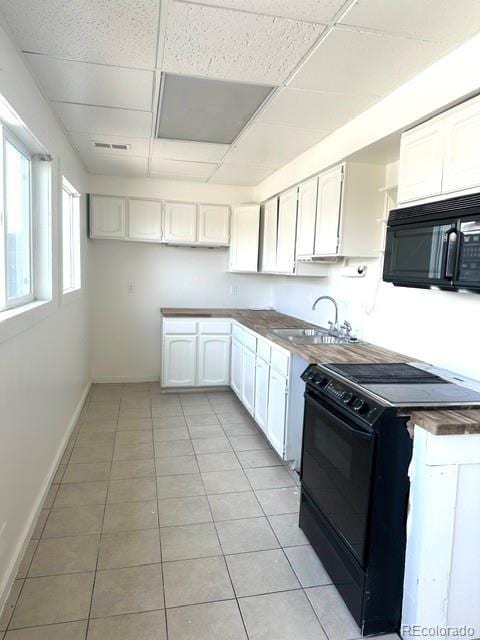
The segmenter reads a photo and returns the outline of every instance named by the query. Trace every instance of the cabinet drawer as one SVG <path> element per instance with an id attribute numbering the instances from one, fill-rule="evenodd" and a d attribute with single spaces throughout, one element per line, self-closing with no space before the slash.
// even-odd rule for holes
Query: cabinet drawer
<path id="1" fill-rule="evenodd" d="M 175 319 L 164 319 L 163 324 L 163 330 L 164 334 L 196 334 L 197 330 L 197 321 L 188 319 Z"/>
<path id="2" fill-rule="evenodd" d="M 228 335 L 231 333 L 231 322 L 227 320 L 203 320 L 199 322 L 199 334 L 205 334 Z"/>
<path id="3" fill-rule="evenodd" d="M 257 355 L 267 362 L 268 363 L 270 362 L 271 352 L 271 348 L 269 343 L 263 340 L 259 339 L 257 339 Z"/>
<path id="4" fill-rule="evenodd" d="M 256 345 L 257 341 L 255 336 L 247 331 L 243 331 L 242 344 L 249 349 L 255 353 L 256 351 Z"/>
<path id="5" fill-rule="evenodd" d="M 280 373 L 284 376 L 288 376 L 289 362 L 289 354 L 282 351 L 272 346 L 271 351 L 271 355 L 270 362 L 273 367 Z"/>

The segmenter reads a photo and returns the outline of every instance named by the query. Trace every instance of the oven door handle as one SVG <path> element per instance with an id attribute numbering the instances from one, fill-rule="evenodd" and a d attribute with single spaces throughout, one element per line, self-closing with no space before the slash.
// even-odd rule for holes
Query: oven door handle
<path id="1" fill-rule="evenodd" d="M 310 395 L 312 394 L 306 393 L 305 397 L 307 401 L 314 405 L 317 411 L 330 418 L 334 417 L 336 424 L 344 430 L 359 438 L 370 442 L 374 437 L 374 431 L 368 431 L 360 427 L 355 427 L 348 424 L 340 417 L 327 409 L 321 404 Z"/>

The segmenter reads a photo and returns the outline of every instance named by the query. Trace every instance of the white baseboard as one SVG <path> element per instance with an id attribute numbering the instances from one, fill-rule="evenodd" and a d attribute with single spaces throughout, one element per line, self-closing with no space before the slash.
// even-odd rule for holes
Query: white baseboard
<path id="1" fill-rule="evenodd" d="M 133 383 L 152 382 L 159 383 L 159 376 L 106 376 L 104 377 L 94 377 L 92 382 L 96 384 L 111 383 Z"/>
<path id="2" fill-rule="evenodd" d="M 45 499 L 59 464 L 61 460 L 73 430 L 77 422 L 90 389 L 92 383 L 91 381 L 86 384 L 79 401 L 71 418 L 67 429 L 44 481 L 42 485 L 18 543 L 12 560 L 0 584 L 0 616 L 2 612 L 9 594 L 28 544 L 32 535 Z"/>

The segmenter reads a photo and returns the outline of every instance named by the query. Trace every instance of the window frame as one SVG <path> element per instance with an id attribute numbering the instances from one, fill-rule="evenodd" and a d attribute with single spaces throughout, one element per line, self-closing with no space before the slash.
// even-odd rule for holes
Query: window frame
<path id="1" fill-rule="evenodd" d="M 35 301 L 35 279 L 33 254 L 34 250 L 33 223 L 33 154 L 6 125 L 0 122 L 1 163 L 0 212 L 0 240 L 1 244 L 0 257 L 0 276 L 3 282 L 3 286 L 0 290 L 0 312 L 9 311 L 29 304 Z M 7 232 L 8 226 L 6 206 L 6 196 L 7 192 L 6 181 L 6 173 L 7 169 L 6 154 L 7 142 L 28 160 L 29 164 L 29 277 L 30 288 L 29 293 L 8 301 L 7 294 Z"/>
<path id="2" fill-rule="evenodd" d="M 61 190 L 61 266 L 61 291 L 62 297 L 72 297 L 72 294 L 78 293 L 82 288 L 82 256 L 81 233 L 81 218 L 80 205 L 81 193 L 76 189 L 64 175 L 62 175 Z M 64 252 L 64 219 L 65 213 L 63 204 L 64 192 L 68 194 L 70 206 L 69 220 L 70 232 L 70 244 L 71 248 L 70 257 L 70 269 L 73 276 L 73 287 L 65 289 L 64 276 L 65 271 Z M 73 208 L 76 207 L 76 212 Z"/>

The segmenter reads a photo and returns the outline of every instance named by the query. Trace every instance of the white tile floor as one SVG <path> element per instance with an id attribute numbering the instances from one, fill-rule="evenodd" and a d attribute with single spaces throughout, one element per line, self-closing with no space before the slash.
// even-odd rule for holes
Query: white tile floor
<path id="1" fill-rule="evenodd" d="M 298 525 L 299 488 L 297 478 L 282 463 L 232 392 L 161 394 L 158 384 L 94 385 L 54 479 L 0 623 L 0 640 L 349 640 L 361 634 Z"/>

